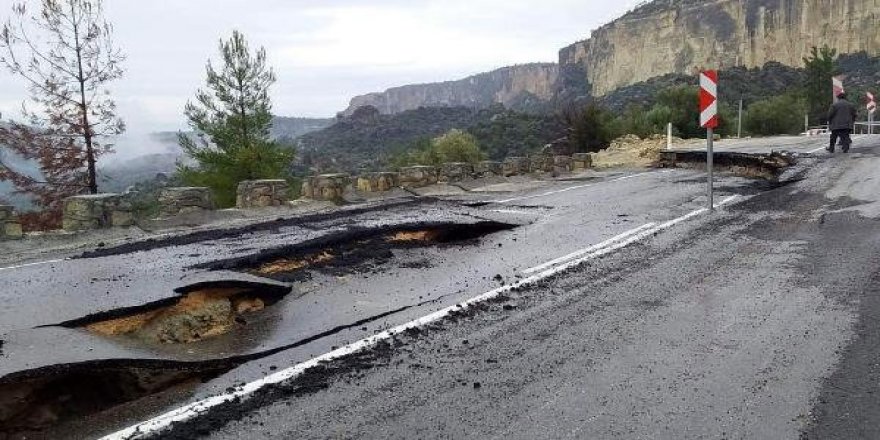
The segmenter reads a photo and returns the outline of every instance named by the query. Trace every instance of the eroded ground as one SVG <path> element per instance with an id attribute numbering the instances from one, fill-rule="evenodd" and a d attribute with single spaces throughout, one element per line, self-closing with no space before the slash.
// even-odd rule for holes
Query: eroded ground
<path id="1" fill-rule="evenodd" d="M 703 219 L 539 285 L 517 291 L 429 328 L 311 372 L 290 385 L 268 389 L 253 400 L 226 406 L 174 431 L 177 438 L 253 436 L 253 422 L 267 435 L 321 437 L 480 437 L 492 434 L 528 438 L 551 432 L 596 436 L 645 434 L 662 422 L 671 439 L 688 436 L 675 428 L 696 420 L 711 420 L 715 410 L 734 411 L 730 423 L 696 424 L 696 432 L 715 437 L 720 432 L 788 436 L 812 425 L 811 403 L 858 316 L 850 304 L 827 297 L 827 290 L 849 291 L 869 271 L 871 239 L 850 248 L 815 247 L 814 243 L 848 243 L 853 237 L 834 235 L 821 224 L 873 237 L 872 223 L 853 213 L 871 213 L 867 192 L 848 198 L 873 168 L 858 169 L 863 179 L 843 180 L 854 164 L 875 160 L 863 142 L 851 157 L 824 161 L 809 160 L 793 179 L 768 181 L 724 175 L 718 179 L 719 198 L 737 195 L 748 201 L 713 219 Z M 94 249 L 75 259 L 6 271 L 0 279 L 0 321 L 3 344 L 0 372 L 0 432 L 8 438 L 86 438 L 120 428 L 191 400 L 218 394 L 353 341 L 523 278 L 526 270 L 650 222 L 664 222 L 705 206 L 704 182 L 699 171 L 673 169 L 623 172 L 509 193 L 468 193 L 445 199 L 417 198 L 248 226 L 205 231 Z M 855 255 L 860 265 L 851 267 L 817 259 L 820 249 Z M 765 411 L 767 423 L 735 424 L 755 411 Z M 802 281 L 809 270 L 828 275 L 811 283 Z M 828 285 L 835 271 L 845 275 L 847 283 Z M 292 407 L 311 416 L 294 420 L 286 413 Z M 829 271 L 817 272 L 810 265 L 831 264 Z M 767 424 L 790 417 L 798 422 Z M 800 360 L 816 359 L 807 369 Z"/>

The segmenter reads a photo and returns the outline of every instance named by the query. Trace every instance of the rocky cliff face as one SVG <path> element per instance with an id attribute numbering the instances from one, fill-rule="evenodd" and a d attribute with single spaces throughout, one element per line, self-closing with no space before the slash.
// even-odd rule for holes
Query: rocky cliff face
<path id="1" fill-rule="evenodd" d="M 880 55 L 880 3 L 876 0 L 656 0 L 593 32 L 589 39 L 560 50 L 560 67 L 570 82 L 573 71 L 579 71 L 595 96 L 601 96 L 620 87 L 670 73 L 690 74 L 702 68 L 759 67 L 770 61 L 776 61 L 789 66 L 801 66 L 811 47 L 827 44 L 842 53 L 866 52 L 870 55 Z"/>
<path id="2" fill-rule="evenodd" d="M 450 107 L 461 106 L 473 108 L 485 108 L 495 104 L 501 104 L 511 108 L 526 108 L 548 102 L 554 95 L 558 74 L 557 64 L 528 64 L 502 68 L 491 72 L 480 74 L 456 81 L 405 86 L 390 89 L 384 92 L 364 95 L 353 98 L 348 109 L 343 112 L 347 116 L 354 112 L 357 108 L 369 105 L 377 108 L 383 114 L 394 114 L 423 107 Z"/>
<path id="3" fill-rule="evenodd" d="M 656 0 L 639 7 L 617 20 L 594 31 L 589 39 L 563 48 L 559 54 L 559 64 L 534 64 L 509 67 L 457 81 L 399 87 L 354 98 L 344 114 L 349 115 L 360 106 L 372 105 L 386 115 L 422 107 L 455 106 L 482 108 L 499 103 L 516 110 L 540 110 L 555 101 L 566 101 L 590 95 L 600 97 L 623 87 L 670 74 L 691 75 L 703 68 L 762 67 L 770 61 L 791 67 L 801 67 L 812 46 L 826 45 L 835 48 L 842 54 L 865 52 L 871 56 L 880 56 L 880 0 Z"/>

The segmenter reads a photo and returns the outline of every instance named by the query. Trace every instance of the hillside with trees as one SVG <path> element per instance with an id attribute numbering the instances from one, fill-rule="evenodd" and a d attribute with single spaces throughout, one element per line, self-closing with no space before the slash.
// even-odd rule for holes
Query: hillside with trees
<path id="1" fill-rule="evenodd" d="M 555 115 L 517 113 L 498 105 L 487 109 L 479 110 L 462 107 L 436 107 L 411 110 L 392 115 L 380 115 L 378 110 L 367 107 L 325 129 L 305 135 L 298 140 L 299 163 L 306 168 L 322 172 L 336 171 L 357 172 L 364 170 L 379 170 L 389 165 L 393 158 L 413 148 L 421 148 L 426 141 L 456 129 L 466 132 L 474 137 L 489 159 L 499 160 L 508 155 L 526 154 L 538 150 L 547 144 L 565 135 L 565 126 Z"/>

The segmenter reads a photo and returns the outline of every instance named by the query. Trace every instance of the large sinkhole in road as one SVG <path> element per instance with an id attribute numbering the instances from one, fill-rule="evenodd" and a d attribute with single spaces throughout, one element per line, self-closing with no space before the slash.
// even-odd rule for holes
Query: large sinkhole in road
<path id="1" fill-rule="evenodd" d="M 345 275 L 365 270 L 374 270 L 393 259 L 395 250 L 432 247 L 449 248 L 456 246 L 479 244 L 480 239 L 491 234 L 514 229 L 518 225 L 489 221 L 468 224 L 452 223 L 440 223 L 401 225 L 377 228 L 359 228 L 337 233 L 302 243 L 266 250 L 255 255 L 205 264 L 197 268 L 216 270 L 232 270 L 286 282 L 294 282 L 308 279 L 310 270 L 335 275 Z"/>
<path id="2" fill-rule="evenodd" d="M 163 393 L 186 393 L 199 384 L 214 378 L 235 367 L 235 362 L 218 362 L 195 364 L 171 363 L 166 364 L 128 361 L 103 361 L 82 364 L 51 367 L 38 371 L 27 372 L 0 379 L 0 438 L 55 438 L 59 436 L 69 437 L 64 431 L 66 422 L 87 421 L 88 417 L 127 403 L 132 403 L 151 396 L 158 398 Z"/>
<path id="3" fill-rule="evenodd" d="M 249 319 L 262 313 L 265 309 L 274 305 L 291 292 L 291 287 L 270 284 L 234 281 L 219 281 L 188 286 L 178 290 L 179 296 L 131 308 L 114 310 L 59 324 L 63 327 L 84 329 L 92 333 L 107 337 L 132 339 L 148 345 L 165 344 L 190 344 L 232 333 L 247 325 Z"/>

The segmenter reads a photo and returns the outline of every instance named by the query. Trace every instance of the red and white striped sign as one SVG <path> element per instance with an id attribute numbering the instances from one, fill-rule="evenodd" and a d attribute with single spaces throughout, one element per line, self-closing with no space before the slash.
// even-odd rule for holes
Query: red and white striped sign
<path id="1" fill-rule="evenodd" d="M 866 94 L 868 99 L 867 108 L 868 112 L 873 114 L 876 110 L 877 106 L 875 101 L 875 97 L 872 93 L 868 92 Z"/>
<path id="2" fill-rule="evenodd" d="M 713 70 L 709 70 L 700 73 L 700 125 L 704 128 L 717 128 L 718 124 L 718 105 L 717 101 L 718 93 L 718 80 L 717 71 Z"/>
<path id="3" fill-rule="evenodd" d="M 838 102 L 838 95 L 845 93 L 845 89 L 843 83 L 844 76 L 837 76 L 832 78 L 833 102 Z"/>

